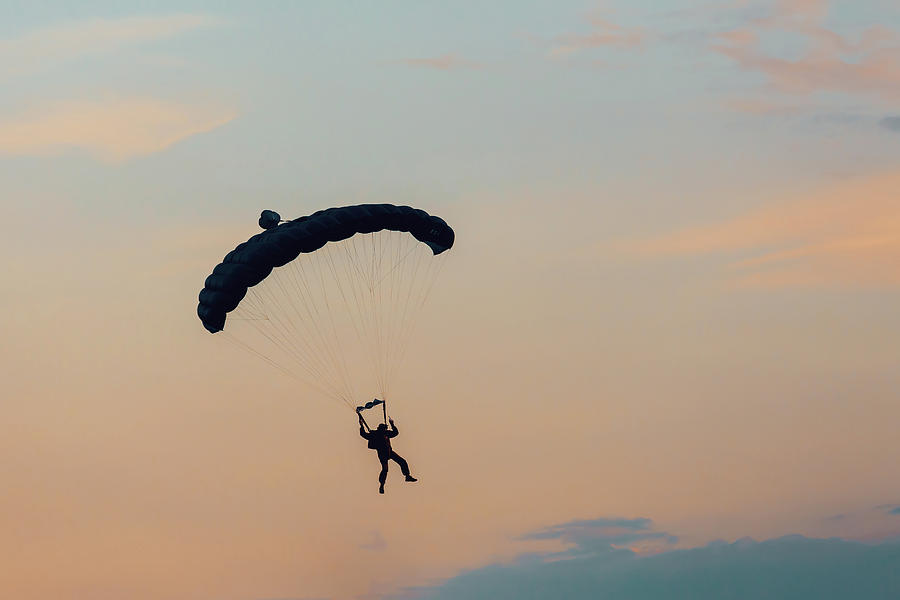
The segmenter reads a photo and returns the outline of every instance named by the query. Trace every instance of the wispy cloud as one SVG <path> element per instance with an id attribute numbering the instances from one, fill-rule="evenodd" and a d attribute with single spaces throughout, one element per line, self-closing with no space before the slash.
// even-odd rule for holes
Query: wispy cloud
<path id="1" fill-rule="evenodd" d="M 465 59 L 456 54 L 445 54 L 436 57 L 414 58 L 401 59 L 395 62 L 412 67 L 424 68 L 438 70 L 473 69 L 477 69 L 482 67 L 481 63 Z"/>
<path id="2" fill-rule="evenodd" d="M 35 156 L 59 155 L 74 150 L 83 151 L 103 161 L 116 162 L 161 151 L 184 139 L 219 127 L 235 118 L 236 112 L 232 109 L 216 106 L 184 105 L 148 98 L 111 98 L 100 101 L 66 101 L 35 108 L 0 122 L 0 154 Z"/>
<path id="3" fill-rule="evenodd" d="M 790 198 L 723 222 L 689 228 L 653 238 L 625 243 L 623 249 L 645 256 L 719 254 L 727 258 L 731 283 L 741 286 L 768 287 L 803 286 L 900 286 L 900 203 L 895 194 L 900 185 L 900 172 L 850 181 L 820 190 L 800 198 Z"/>
<path id="4" fill-rule="evenodd" d="M 93 19 L 77 21 L 31 31 L 18 37 L 0 40 L 0 76 L 32 72 L 51 65 L 65 62 L 88 55 L 95 55 L 115 52 L 126 46 L 149 42 L 168 38 L 194 30 L 222 24 L 223 20 L 217 17 L 203 14 L 179 14 L 159 17 L 131 17 L 116 19 Z"/>
<path id="5" fill-rule="evenodd" d="M 587 531 L 607 531 L 612 530 L 645 531 L 651 526 L 652 522 L 645 518 L 630 519 L 614 518 L 602 518 L 598 519 L 575 520 L 555 525 L 522 535 L 520 539 L 564 539 L 575 533 Z"/>
<path id="6" fill-rule="evenodd" d="M 555 36 L 553 46 L 550 51 L 550 56 L 558 57 L 571 55 L 583 50 L 608 47 L 624 49 L 632 49 L 641 47 L 647 42 L 649 35 L 645 29 L 636 27 L 626 27 L 597 12 L 593 12 L 585 16 L 584 20 L 590 25 L 590 32 L 567 33 Z"/>
<path id="7" fill-rule="evenodd" d="M 852 38 L 827 28 L 828 3 L 823 0 L 780 0 L 769 14 L 749 19 L 743 26 L 715 35 L 710 49 L 733 60 L 741 69 L 762 74 L 765 78 L 769 91 L 791 96 L 808 95 L 820 92 L 838 92 L 869 97 L 886 104 L 900 99 L 900 33 L 881 25 L 871 26 Z M 795 37 L 805 49 L 797 56 L 790 56 L 772 51 L 763 41 L 772 34 Z"/>
<path id="8" fill-rule="evenodd" d="M 569 545 L 570 549 L 564 552 L 548 555 L 555 559 L 564 558 L 574 555 L 582 555 L 586 552 L 603 551 L 626 548 L 635 553 L 655 553 L 676 543 L 678 538 L 662 531 L 653 531 L 651 520 L 643 518 L 633 519 L 611 518 L 577 520 L 555 525 L 520 536 L 520 540 L 559 540 Z"/>

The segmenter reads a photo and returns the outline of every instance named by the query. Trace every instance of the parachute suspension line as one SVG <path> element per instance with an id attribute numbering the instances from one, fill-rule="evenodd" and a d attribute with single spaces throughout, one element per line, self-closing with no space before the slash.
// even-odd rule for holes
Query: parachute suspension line
<path id="1" fill-rule="evenodd" d="M 276 347 L 289 356 L 309 373 L 314 381 L 320 382 L 315 387 L 329 396 L 347 402 L 346 393 L 334 384 L 334 378 L 329 375 L 329 365 L 309 342 L 306 335 L 298 335 L 300 321 L 290 318 L 290 313 L 285 309 L 285 304 L 291 304 L 294 312 L 299 312 L 289 293 L 287 293 L 280 276 L 276 274 L 257 286 L 248 290 L 248 294 L 234 315 L 240 317 L 245 304 L 250 308 L 249 313 L 254 317 L 258 314 L 264 314 L 264 319 L 254 318 L 246 319 L 256 329 L 258 334 L 267 339 Z M 314 383 L 305 378 L 297 377 L 309 383 Z M 267 312 L 261 307 L 270 307 Z"/>
<path id="2" fill-rule="evenodd" d="M 272 284 L 258 286 L 250 290 L 262 300 L 264 306 L 270 306 L 274 309 L 269 312 L 267 321 L 271 326 L 272 331 L 266 331 L 264 327 L 259 329 L 260 333 L 307 370 L 313 377 L 327 387 L 329 396 L 346 401 L 340 389 L 334 385 L 333 378 L 327 375 L 329 370 L 328 365 L 310 345 L 306 336 L 297 335 L 298 331 L 297 323 L 287 318 L 289 314 L 279 297 L 271 287 L 277 286 L 284 290 L 283 286 L 276 276 Z M 282 293 L 281 297 L 290 303 L 289 295 Z"/>
<path id="3" fill-rule="evenodd" d="M 391 367 L 387 376 L 388 381 L 392 381 L 396 371 L 402 363 L 410 340 L 418 322 L 418 317 L 427 301 L 446 262 L 446 255 L 426 257 L 425 276 L 422 277 L 419 291 L 412 295 L 416 297 L 417 301 L 413 308 L 412 314 L 400 320 L 394 331 L 398 331 L 392 350 Z M 413 282 L 418 280 L 413 276 Z"/>
<path id="4" fill-rule="evenodd" d="M 396 309 L 406 277 L 404 277 L 407 260 L 418 246 L 415 242 L 411 243 L 407 236 L 398 239 L 395 262 L 390 273 L 390 305 Z M 399 311 L 395 309 L 392 313 L 392 321 L 389 326 L 387 348 L 387 361 L 390 366 L 385 377 L 386 382 L 393 381 L 392 372 L 394 368 L 392 350 L 397 331 L 402 323 Z M 386 388 L 383 392 L 386 396 L 388 392 Z"/>
<path id="5" fill-rule="evenodd" d="M 309 280 L 317 273 L 307 274 L 307 263 L 310 271 L 315 271 L 318 264 L 317 255 L 304 255 L 286 265 L 291 270 L 289 279 L 297 295 L 286 292 L 297 317 L 296 322 L 306 324 L 306 330 L 319 344 L 317 355 L 327 367 L 341 391 L 341 398 L 347 405 L 352 406 L 353 394 L 351 381 L 346 372 L 342 351 L 334 346 L 340 342 L 333 324 L 333 316 L 327 306 L 327 293 L 322 293 L 323 301 L 326 305 L 320 309 L 317 296 L 313 291 L 317 287 Z M 324 312 L 333 328 L 332 335 L 328 335 L 319 324 L 326 325 L 323 318 Z M 324 279 L 320 276 L 321 281 L 324 288 Z"/>
<path id="6" fill-rule="evenodd" d="M 375 301 L 377 330 L 378 360 L 377 371 L 378 387 L 380 395 L 386 396 L 386 385 L 385 376 L 387 367 L 386 362 L 387 357 L 384 352 L 384 341 L 387 335 L 387 331 L 385 328 L 385 318 L 384 286 L 377 284 L 381 277 L 383 260 L 385 255 L 383 249 L 372 248 L 378 258 L 378 264 L 377 269 L 373 271 L 372 283 L 373 293 L 377 293 L 377 297 Z M 383 236 L 378 236 L 377 239 L 373 237 L 373 243 L 381 240 Z M 388 234 L 387 238 L 389 241 L 390 237 Z"/>
<path id="7" fill-rule="evenodd" d="M 287 288 L 282 278 L 277 276 L 272 280 L 282 294 L 280 296 L 290 308 L 290 311 L 283 309 L 279 311 L 288 315 L 292 314 L 297 317 L 293 319 L 284 319 L 290 330 L 287 341 L 296 349 L 296 339 L 301 341 L 306 345 L 308 358 L 317 359 L 317 370 L 325 374 L 324 378 L 331 382 L 331 387 L 334 391 L 334 395 L 345 402 L 348 402 L 345 390 L 341 389 L 340 378 L 335 376 L 333 363 L 326 359 L 322 352 L 323 347 L 327 351 L 325 339 L 319 330 L 310 307 L 315 308 L 313 300 L 298 287 L 295 280 L 290 277 L 286 277 L 307 300 L 298 304 L 293 294 Z M 308 332 L 315 334 L 314 340 L 318 340 L 320 348 L 316 348 L 307 341 L 310 335 L 302 335 L 300 324 L 313 324 L 312 330 L 307 326 Z M 305 319 L 300 307 L 301 305 L 309 318 Z M 298 349 L 298 355 L 303 353 Z"/>
<path id="8" fill-rule="evenodd" d="M 318 377 L 322 381 L 328 381 L 322 375 L 320 370 L 313 364 L 309 364 L 304 355 L 292 342 L 292 337 L 288 328 L 276 314 L 273 314 L 271 318 L 266 318 L 270 331 L 259 322 L 255 321 L 251 322 L 257 329 L 260 334 L 287 353 L 291 355 L 294 359 L 309 370 L 313 375 Z M 273 299 L 271 302 L 277 307 L 278 305 L 277 300 Z M 335 391 L 331 390 L 328 395 L 335 396 Z M 254 290 L 252 294 L 256 295 L 258 291 Z M 263 292 L 262 288 L 259 292 Z"/>
<path id="9" fill-rule="evenodd" d="M 224 337 L 230 343 L 241 349 L 250 353 L 258 357 L 281 372 L 290 377 L 301 382 L 311 385 L 322 393 L 327 396 L 333 395 L 322 387 L 314 382 L 305 379 L 299 376 L 294 372 L 275 361 L 269 357 L 243 342 L 227 331 L 223 331 Z"/>
<path id="10" fill-rule="evenodd" d="M 389 392 L 390 375 L 396 365 L 393 364 L 392 342 L 402 317 L 396 309 L 396 300 L 405 278 L 403 277 L 406 260 L 417 248 L 420 252 L 427 252 L 424 247 L 410 236 L 391 233 L 387 235 L 388 248 L 376 249 L 383 262 L 374 274 L 373 286 L 376 290 L 375 307 L 376 311 L 375 315 L 378 334 L 376 341 L 377 372 L 379 392 L 383 397 L 387 397 Z M 403 247 L 410 247 L 405 253 Z"/>
<path id="11" fill-rule="evenodd" d="M 376 237 L 380 234 L 369 234 L 365 236 L 357 236 L 352 247 L 353 253 L 349 260 L 359 274 L 358 297 L 358 307 L 362 321 L 365 325 L 366 333 L 366 342 L 369 349 L 369 355 L 374 364 L 372 366 L 376 385 L 381 393 L 382 386 L 380 380 L 384 369 L 381 339 L 382 335 L 379 316 L 379 304 L 374 284 L 375 280 L 376 259 L 378 252 Z"/>
<path id="12" fill-rule="evenodd" d="M 390 278 L 385 280 L 386 284 L 389 289 L 389 305 L 394 308 L 391 312 L 388 324 L 386 328 L 386 338 L 382 350 L 385 366 L 382 376 L 382 394 L 388 395 L 388 384 L 391 380 L 390 373 L 393 369 L 391 348 L 401 316 L 398 310 L 396 310 L 398 294 L 402 288 L 404 271 L 406 260 L 416 248 L 414 244 L 404 254 L 404 240 L 408 246 L 410 242 L 405 238 L 400 238 L 396 255 L 396 261 L 390 271 Z"/>
<path id="13" fill-rule="evenodd" d="M 391 385 L 400 366 L 420 312 L 444 263 L 444 255 L 434 256 L 431 250 L 408 233 L 384 230 L 379 232 L 355 235 L 338 242 L 329 242 L 315 252 L 302 254 L 282 267 L 277 267 L 259 284 L 250 288 L 230 318 L 229 339 L 280 370 L 353 408 L 362 370 L 369 372 L 374 387 L 366 396 L 376 392 L 381 399 L 388 399 Z M 231 333 L 251 332 L 269 344 L 248 344 Z M 290 359 L 286 363 L 261 352 L 268 345 Z"/>
<path id="14" fill-rule="evenodd" d="M 335 312 L 332 308 L 328 293 L 323 295 L 332 333 L 331 337 L 335 342 L 340 368 L 343 378 L 346 383 L 349 395 L 348 399 L 348 403 L 352 406 L 355 393 L 353 382 L 347 363 L 347 355 L 342 342 L 342 335 L 339 334 L 337 326 L 335 322 Z M 319 274 L 319 281 L 322 289 L 326 289 L 326 281 L 323 267 L 324 255 L 316 262 Z"/>
<path id="15" fill-rule="evenodd" d="M 326 257 L 331 274 L 336 283 L 345 309 L 345 314 L 350 315 L 350 321 L 358 340 L 362 340 L 362 335 L 360 331 L 360 324 L 357 323 L 358 318 L 355 312 L 351 308 L 347 299 L 347 295 L 344 290 L 344 286 L 340 276 L 338 274 L 338 270 L 335 265 L 333 248 L 329 245 L 326 252 Z"/>
<path id="16" fill-rule="evenodd" d="M 338 330 L 334 320 L 334 314 L 329 301 L 329 294 L 322 267 L 322 255 L 316 255 L 318 259 L 313 262 L 318 275 L 320 289 L 327 291 L 321 295 L 324 306 L 322 311 L 317 310 L 317 314 L 324 313 L 328 318 L 328 322 L 331 326 L 331 335 L 323 336 L 328 348 L 332 361 L 335 365 L 344 384 L 348 395 L 347 400 L 348 404 L 352 406 L 354 397 L 353 382 L 348 373 L 345 355 Z M 332 343 L 328 344 L 329 339 Z"/>
<path id="17" fill-rule="evenodd" d="M 372 236 L 373 267 L 369 284 L 372 303 L 376 335 L 375 343 L 377 348 L 376 356 L 376 377 L 379 394 L 384 396 L 384 382 L 385 358 L 383 350 L 384 344 L 383 308 L 382 295 L 383 288 L 376 284 L 381 268 L 381 260 L 383 256 L 380 251 L 378 242 L 381 236 Z"/>
<path id="18" fill-rule="evenodd" d="M 363 275 L 359 267 L 358 254 L 355 238 L 351 238 L 339 244 L 343 252 L 345 264 L 349 265 L 357 275 L 348 274 L 347 282 L 353 301 L 353 307 L 349 311 L 354 328 L 357 335 L 357 340 L 361 345 L 366 346 L 370 356 L 372 351 L 371 344 L 370 326 L 366 319 L 366 315 L 362 308 L 364 304 L 360 296 L 359 281 Z"/>
<path id="19" fill-rule="evenodd" d="M 410 284 L 406 290 L 406 296 L 403 302 L 403 308 L 400 314 L 400 325 L 398 335 L 395 335 L 392 345 L 389 351 L 395 354 L 398 347 L 402 342 L 410 325 L 408 316 L 410 301 L 413 295 L 417 275 L 419 271 L 424 253 L 421 252 L 417 254 L 412 266 L 412 272 L 410 276 Z"/>
<path id="20" fill-rule="evenodd" d="M 373 325 L 369 317 L 369 311 L 363 308 L 368 305 L 365 300 L 365 292 L 361 287 L 365 280 L 364 272 L 362 268 L 363 261 L 360 256 L 356 235 L 345 248 L 345 255 L 349 265 L 353 268 L 357 277 L 351 280 L 351 284 L 356 304 L 357 313 L 359 316 L 364 339 L 360 340 L 369 347 L 370 356 L 374 355 L 375 349 L 373 341 L 374 334 L 372 330 Z"/>

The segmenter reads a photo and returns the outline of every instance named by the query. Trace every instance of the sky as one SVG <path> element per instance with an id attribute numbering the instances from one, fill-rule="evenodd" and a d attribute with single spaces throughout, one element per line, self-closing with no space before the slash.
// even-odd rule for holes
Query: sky
<path id="1" fill-rule="evenodd" d="M 497 0 L 493 2 L 0 2 L 0 333 L 0 595 L 21 600 L 263 600 L 463 598 L 894 598 L 900 595 L 900 311 L 900 8 L 889 0 L 555 1 Z M 255 233 L 262 208 L 294 218 L 328 207 L 372 202 L 412 205 L 445 218 L 457 234 L 392 387 L 390 410 L 402 433 L 394 442 L 420 481 L 407 485 L 393 466 L 384 496 L 377 494 L 378 461 L 358 436 L 353 411 L 207 332 L 196 317 L 197 293 L 225 252 Z"/>

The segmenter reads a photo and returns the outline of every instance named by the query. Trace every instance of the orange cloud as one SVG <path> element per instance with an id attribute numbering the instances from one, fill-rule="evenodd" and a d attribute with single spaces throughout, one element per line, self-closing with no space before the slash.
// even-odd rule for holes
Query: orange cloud
<path id="1" fill-rule="evenodd" d="M 116 19 L 94 19 L 79 21 L 32 31 L 19 37 L 0 41 L 0 75 L 27 72 L 57 62 L 64 62 L 83 55 L 113 52 L 127 45 L 167 38 L 196 29 L 221 24 L 221 19 L 207 15 L 182 14 L 158 17 L 132 17 Z"/>
<path id="2" fill-rule="evenodd" d="M 820 285 L 835 286 L 900 286 L 900 204 L 895 191 L 900 188 L 900 172 L 860 180 L 854 180 L 821 190 L 800 199 L 786 199 L 728 221 L 690 228 L 654 238 L 627 244 L 627 250 L 645 256 L 720 254 L 744 256 L 729 263 L 729 279 L 734 285 L 774 287 Z"/>
<path id="3" fill-rule="evenodd" d="M 161 151 L 186 138 L 212 130 L 234 119 L 237 113 L 232 109 L 213 106 L 186 106 L 149 98 L 115 98 L 102 101 L 70 101 L 58 103 L 31 110 L 14 118 L 0 121 L 0 154 L 36 156 L 58 155 L 73 150 L 82 150 L 103 161 L 116 162 Z"/>

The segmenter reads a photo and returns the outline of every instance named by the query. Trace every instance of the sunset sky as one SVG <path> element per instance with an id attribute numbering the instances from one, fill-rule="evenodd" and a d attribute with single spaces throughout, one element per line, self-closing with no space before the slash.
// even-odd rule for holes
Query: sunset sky
<path id="1" fill-rule="evenodd" d="M 900 5 L 894 0 L 625 0 L 349 2 L 25 2 L 0 2 L 0 333 L 0 597 L 21 600 L 242 600 L 527 598 L 542 599 L 900 598 Z M 363 203 L 409 204 L 445 218 L 457 234 L 393 387 L 390 410 L 402 433 L 393 443 L 421 481 L 406 485 L 393 465 L 386 495 L 377 494 L 378 460 L 359 437 L 353 411 L 205 331 L 196 315 L 197 295 L 211 269 L 239 242 L 256 233 L 262 208 L 293 218 L 327 207 Z"/>

